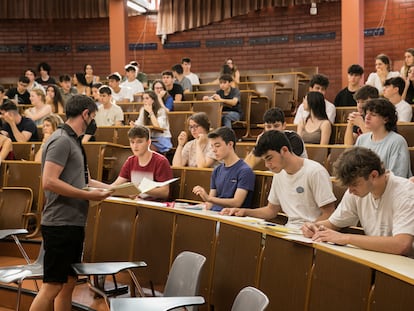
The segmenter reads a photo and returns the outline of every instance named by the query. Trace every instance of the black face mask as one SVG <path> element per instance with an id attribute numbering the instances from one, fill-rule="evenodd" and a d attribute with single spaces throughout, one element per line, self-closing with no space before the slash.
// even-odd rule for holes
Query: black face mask
<path id="1" fill-rule="evenodd" d="M 94 119 L 92 119 L 92 120 L 87 126 L 86 131 L 85 129 L 85 134 L 92 135 L 92 137 L 95 133 L 97 129 L 97 127 L 96 123 Z"/>

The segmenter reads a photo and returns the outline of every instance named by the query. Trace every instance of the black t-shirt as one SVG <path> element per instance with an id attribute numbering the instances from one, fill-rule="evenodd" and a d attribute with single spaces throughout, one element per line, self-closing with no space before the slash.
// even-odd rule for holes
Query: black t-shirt
<path id="1" fill-rule="evenodd" d="M 42 78 L 40 77 L 35 80 L 37 82 L 41 85 L 46 88 L 49 85 L 54 85 L 56 84 L 56 80 L 53 77 L 49 76 L 48 80 L 42 80 Z"/>
<path id="2" fill-rule="evenodd" d="M 38 130 L 37 132 L 37 127 L 33 120 L 30 119 L 22 116 L 21 122 L 19 124 L 15 124 L 20 132 L 21 132 L 25 131 L 33 133 L 29 141 L 39 141 Z M 17 141 L 10 126 L 7 122 L 3 122 L 2 127 L 3 130 L 8 132 L 9 136 L 9 137 L 13 142 Z"/>
<path id="3" fill-rule="evenodd" d="M 184 93 L 183 88 L 181 87 L 182 86 L 176 83 L 173 83 L 173 86 L 171 90 L 168 90 L 168 92 L 175 102 L 175 95 L 177 94 L 181 94 L 183 97 Z"/>
<path id="4" fill-rule="evenodd" d="M 411 105 L 414 104 L 414 86 L 412 82 L 411 82 L 407 91 L 407 92 L 406 96 L 405 101 Z"/>
<path id="5" fill-rule="evenodd" d="M 15 99 L 16 94 L 18 98 L 18 104 L 31 104 L 30 95 L 30 94 L 27 90 L 22 94 L 21 94 L 18 92 L 16 87 L 12 88 L 10 88 L 6 93 L 5 95 L 10 99 L 12 100 Z"/>
<path id="6" fill-rule="evenodd" d="M 353 97 L 355 93 L 356 92 L 350 92 L 347 87 L 346 87 L 337 94 L 334 101 L 334 105 L 337 107 L 348 106 L 356 106 L 357 104 Z"/>

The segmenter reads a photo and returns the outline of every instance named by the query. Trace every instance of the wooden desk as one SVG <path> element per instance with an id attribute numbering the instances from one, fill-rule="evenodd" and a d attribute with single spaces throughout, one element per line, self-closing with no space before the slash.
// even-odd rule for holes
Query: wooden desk
<path id="1" fill-rule="evenodd" d="M 139 272 L 141 285 L 148 286 L 150 281 L 156 284 L 165 284 L 170 266 L 175 255 L 184 249 L 198 252 L 207 257 L 207 268 L 202 276 L 200 293 L 206 297 L 207 305 L 199 308 L 207 311 L 213 306 L 215 311 L 229 310 L 234 297 L 242 287 L 250 285 L 260 288 L 270 299 L 269 310 L 275 310 L 282 305 L 284 310 L 369 310 L 410 310 L 413 304 L 414 276 L 414 259 L 393 255 L 322 243 L 311 243 L 307 244 L 286 239 L 283 233 L 264 228 L 248 218 L 221 216 L 214 212 L 190 210 L 138 204 L 131 200 L 109 198 L 88 215 L 88 228 L 96 228 L 87 234 L 85 255 L 102 260 L 143 260 L 148 263 L 148 268 Z M 111 232 L 120 232 L 117 236 Z M 99 257 L 92 253 L 99 252 Z"/>

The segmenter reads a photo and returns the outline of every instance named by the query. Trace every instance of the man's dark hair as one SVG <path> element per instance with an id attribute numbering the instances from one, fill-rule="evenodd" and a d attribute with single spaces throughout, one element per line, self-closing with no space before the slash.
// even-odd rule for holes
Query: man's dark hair
<path id="1" fill-rule="evenodd" d="M 210 121 L 206 113 L 204 112 L 199 112 L 195 113 L 188 118 L 188 120 L 192 120 L 193 121 L 206 130 L 207 134 L 210 130 Z"/>
<path id="2" fill-rule="evenodd" d="M 95 82 L 97 83 L 93 83 L 91 87 L 92 88 L 97 88 L 98 89 L 104 85 L 100 82 Z"/>
<path id="3" fill-rule="evenodd" d="M 358 64 L 355 64 L 351 65 L 348 69 L 348 74 L 358 75 L 362 75 L 364 72 L 364 71 L 363 67 Z"/>
<path id="4" fill-rule="evenodd" d="M 236 143 L 236 136 L 234 131 L 230 128 L 224 126 L 219 128 L 218 128 L 208 134 L 208 138 L 216 138 L 221 137 L 226 144 L 230 143 L 228 142 L 233 142 L 233 148 L 235 151 Z"/>
<path id="5" fill-rule="evenodd" d="M 375 99 L 371 99 L 366 102 L 363 108 L 364 114 L 365 116 L 368 111 L 373 112 L 381 116 L 386 119 L 385 128 L 387 131 L 391 131 L 396 130 L 397 118 L 398 120 L 397 113 L 395 107 L 388 99 L 382 98 L 377 98 Z"/>
<path id="6" fill-rule="evenodd" d="M 110 87 L 105 85 L 104 85 L 100 87 L 99 90 L 99 94 L 103 94 L 112 95 L 112 91 Z"/>
<path id="7" fill-rule="evenodd" d="M 147 127 L 138 125 L 140 126 L 135 126 L 130 129 L 127 134 L 129 139 L 138 138 L 144 138 L 147 140 L 151 139 L 150 138 L 150 131 Z"/>
<path id="8" fill-rule="evenodd" d="M 8 99 L 4 99 L 3 103 L 0 107 L 0 110 L 5 111 L 18 111 L 17 105 L 15 103 Z"/>
<path id="9" fill-rule="evenodd" d="M 191 63 L 191 59 L 187 57 L 183 57 L 181 60 L 181 63 L 185 63 L 183 62 L 187 63 Z"/>
<path id="10" fill-rule="evenodd" d="M 172 67 L 172 71 L 174 71 L 181 75 L 182 73 L 183 75 L 183 68 L 181 64 L 177 64 Z"/>
<path id="11" fill-rule="evenodd" d="M 161 75 L 164 76 L 165 75 L 173 77 L 173 75 L 172 71 L 168 70 L 164 70 L 166 71 L 163 71 Z"/>
<path id="12" fill-rule="evenodd" d="M 270 150 L 276 151 L 276 152 L 280 153 L 281 147 L 286 146 L 291 153 L 292 151 L 292 147 L 290 142 L 288 138 L 284 132 L 279 131 L 275 130 L 271 130 L 264 133 L 260 138 L 254 150 L 254 154 L 256 157 L 260 157 L 266 153 Z"/>
<path id="13" fill-rule="evenodd" d="M 37 71 L 40 72 L 41 69 L 45 70 L 48 74 L 50 74 L 51 68 L 51 66 L 49 64 L 45 62 L 40 62 L 42 63 L 39 63 L 37 67 Z"/>
<path id="14" fill-rule="evenodd" d="M 361 100 L 365 100 L 363 101 L 370 99 L 374 99 L 379 97 L 379 93 L 377 88 L 370 85 L 365 85 L 363 86 L 355 92 L 354 97 L 354 98 L 356 101 Z"/>
<path id="15" fill-rule="evenodd" d="M 274 107 L 269 109 L 264 113 L 263 118 L 264 123 L 273 124 L 277 122 L 285 123 L 285 116 L 283 111 L 278 107 Z"/>
<path id="16" fill-rule="evenodd" d="M 30 82 L 29 78 L 28 78 L 25 76 L 20 76 L 18 81 L 22 83 L 29 84 Z"/>
<path id="17" fill-rule="evenodd" d="M 219 81 L 231 82 L 233 81 L 233 77 L 231 75 L 227 74 L 224 74 L 220 76 Z"/>
<path id="18" fill-rule="evenodd" d="M 94 101 L 89 97 L 85 95 L 75 95 L 68 99 L 66 103 L 65 108 L 66 117 L 69 118 L 74 118 L 82 114 L 82 113 L 86 108 L 89 112 L 89 114 L 96 111 L 97 107 Z"/>
<path id="19" fill-rule="evenodd" d="M 403 78 L 399 77 L 392 77 L 394 78 L 390 78 L 386 80 L 385 79 L 384 86 L 388 86 L 390 85 L 398 88 L 398 92 L 401 97 L 404 91 L 405 85 L 405 81 Z"/>
<path id="20" fill-rule="evenodd" d="M 64 75 L 60 75 L 59 80 L 61 82 L 70 82 L 71 80 L 71 76 L 68 74 L 62 74 Z"/>
<path id="21" fill-rule="evenodd" d="M 379 175 L 382 175 L 386 172 L 380 158 L 375 152 L 367 148 L 357 146 L 359 147 L 354 147 L 343 152 L 333 165 L 334 176 L 339 180 L 342 185 L 347 186 L 351 185 L 359 177 L 363 177 L 366 181 L 373 170 L 378 171 Z"/>
<path id="22" fill-rule="evenodd" d="M 309 83 L 310 87 L 312 87 L 316 84 L 317 84 L 327 89 L 329 85 L 329 81 L 328 77 L 322 74 L 314 74 Z"/>

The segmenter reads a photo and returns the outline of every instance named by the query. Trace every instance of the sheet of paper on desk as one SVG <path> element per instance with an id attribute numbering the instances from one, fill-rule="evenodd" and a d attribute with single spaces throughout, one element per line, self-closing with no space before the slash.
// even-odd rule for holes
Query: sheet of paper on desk
<path id="1" fill-rule="evenodd" d="M 302 236 L 304 235 L 293 234 L 286 234 L 288 235 L 284 235 L 283 238 L 294 241 L 303 242 L 303 243 L 312 244 L 316 242 L 309 238 Z"/>
<path id="2" fill-rule="evenodd" d="M 169 184 L 179 179 L 180 178 L 173 178 L 169 180 L 162 182 L 157 182 L 144 177 L 138 187 L 142 194 L 143 193 L 147 192 L 155 188 L 164 186 Z"/>

